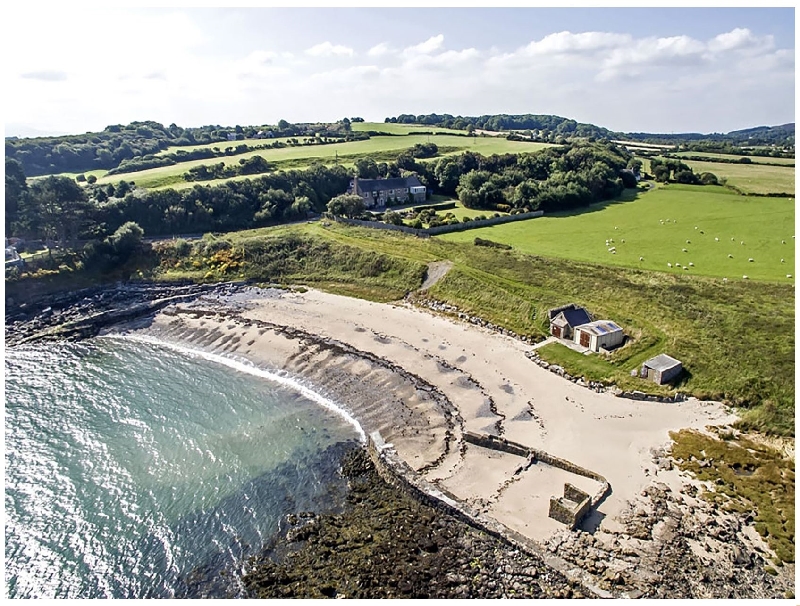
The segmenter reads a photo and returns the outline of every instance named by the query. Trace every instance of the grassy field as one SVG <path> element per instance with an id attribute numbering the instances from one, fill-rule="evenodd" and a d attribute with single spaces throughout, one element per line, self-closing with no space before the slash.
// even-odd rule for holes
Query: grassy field
<path id="1" fill-rule="evenodd" d="M 428 125 L 387 123 L 379 122 L 352 122 L 351 129 L 356 132 L 365 132 L 372 131 L 386 133 L 393 135 L 407 135 L 411 132 L 432 132 L 448 134 L 466 134 L 465 130 L 452 129 Z"/>
<path id="2" fill-rule="evenodd" d="M 628 195 L 629 200 L 599 204 L 580 211 L 552 214 L 540 218 L 436 236 L 452 242 L 472 242 L 476 236 L 508 244 L 523 253 L 671 273 L 721 277 L 741 281 L 744 274 L 751 280 L 769 280 L 793 284 L 794 280 L 785 277 L 795 273 L 794 242 L 794 200 L 782 198 L 747 198 L 720 187 L 669 184 L 644 193 Z"/>
<path id="3" fill-rule="evenodd" d="M 764 156 L 743 156 L 710 152 L 688 151 L 683 152 L 677 152 L 672 155 L 679 157 L 691 157 L 716 158 L 730 160 L 736 162 L 745 157 L 750 159 L 753 164 L 780 164 L 793 166 L 795 163 L 795 158 L 776 158 Z"/>
<path id="4" fill-rule="evenodd" d="M 795 167 L 772 166 L 759 164 L 736 164 L 705 162 L 688 160 L 684 162 L 696 173 L 711 172 L 719 178 L 725 178 L 728 185 L 735 187 L 745 193 L 755 194 L 784 193 L 794 195 L 795 189 Z"/>
<path id="5" fill-rule="evenodd" d="M 237 165 L 239 160 L 258 155 L 275 164 L 278 169 L 289 163 L 288 168 L 299 168 L 310 165 L 313 161 L 330 162 L 338 156 L 344 156 L 358 154 L 378 154 L 386 152 L 399 152 L 409 148 L 418 143 L 432 142 L 443 148 L 456 148 L 451 153 L 459 153 L 468 150 L 487 155 L 495 153 L 518 153 L 533 152 L 548 146 L 548 144 L 512 141 L 501 138 L 481 137 L 472 138 L 449 135 L 409 135 L 407 136 L 377 136 L 368 140 L 347 142 L 324 145 L 290 147 L 278 149 L 256 150 L 233 156 L 184 162 L 175 165 L 155 168 L 133 173 L 126 173 L 125 178 L 134 181 L 138 186 L 148 188 L 166 187 L 182 182 L 182 175 L 194 166 L 223 162 L 227 165 Z M 114 175 L 98 178 L 99 183 L 118 182 L 124 175 Z M 202 184 L 223 182 L 219 180 Z"/>

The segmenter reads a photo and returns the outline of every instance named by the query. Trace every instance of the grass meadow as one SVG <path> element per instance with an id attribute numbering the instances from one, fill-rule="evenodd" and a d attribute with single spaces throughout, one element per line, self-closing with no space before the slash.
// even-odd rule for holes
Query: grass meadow
<path id="1" fill-rule="evenodd" d="M 793 284 L 795 269 L 794 246 L 794 200 L 785 198 L 758 198 L 741 196 L 721 187 L 668 184 L 643 193 L 628 195 L 628 201 L 614 201 L 571 212 L 549 214 L 540 218 L 442 235 L 436 237 L 455 242 L 472 242 L 476 236 L 508 244 L 522 253 L 677 274 L 711 276 L 741 281 L 746 274 L 750 280 L 767 280 Z"/>
<path id="2" fill-rule="evenodd" d="M 134 181 L 139 187 L 156 188 L 182 185 L 192 187 L 195 183 L 184 182 L 182 176 L 190 167 L 221 162 L 227 165 L 236 165 L 240 160 L 259 155 L 273 163 L 277 169 L 288 168 L 301 169 L 315 162 L 329 163 L 339 157 L 345 162 L 347 156 L 362 155 L 396 154 L 417 144 L 430 142 L 448 150 L 444 155 L 468 150 L 485 155 L 497 153 L 518 153 L 533 152 L 548 146 L 544 143 L 509 141 L 505 138 L 483 137 L 466 137 L 450 135 L 408 135 L 404 136 L 376 136 L 368 140 L 309 146 L 302 146 L 249 151 L 239 155 L 183 162 L 178 164 L 119 175 L 103 176 L 97 180 L 101 183 L 116 183 L 122 178 Z M 207 184 L 219 184 L 225 180 L 201 182 Z M 221 149 L 230 145 L 218 144 Z M 234 144 L 243 142 L 229 142 Z"/>
<path id="3" fill-rule="evenodd" d="M 671 155 L 683 158 L 690 157 L 716 158 L 717 159 L 731 160 L 738 163 L 742 158 L 749 158 L 752 163 L 757 164 L 778 164 L 794 166 L 795 162 L 795 158 L 779 158 L 764 156 L 744 156 L 728 154 L 708 152 L 690 151 L 676 152 Z"/>
<path id="4" fill-rule="evenodd" d="M 725 178 L 728 185 L 732 186 L 747 194 L 759 194 L 782 193 L 794 195 L 795 191 L 795 168 L 790 166 L 775 166 L 759 164 L 735 164 L 692 161 L 688 160 L 684 162 L 696 173 L 711 172 L 719 178 Z"/>

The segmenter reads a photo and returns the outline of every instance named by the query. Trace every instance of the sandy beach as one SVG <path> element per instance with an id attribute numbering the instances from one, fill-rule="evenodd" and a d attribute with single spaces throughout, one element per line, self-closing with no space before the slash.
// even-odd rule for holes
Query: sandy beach
<path id="1" fill-rule="evenodd" d="M 687 480 L 674 470 L 658 470 L 652 454 L 669 443 L 668 431 L 728 424 L 736 419 L 718 403 L 690 399 L 679 403 L 657 403 L 630 400 L 588 390 L 537 366 L 524 355 L 532 345 L 405 304 L 381 304 L 310 290 L 304 293 L 253 290 L 230 301 L 211 296 L 168 307 L 135 333 L 202 350 L 247 360 L 266 369 L 289 373 L 352 413 L 367 434 L 377 430 L 405 462 L 424 477 L 497 521 L 538 542 L 545 542 L 565 527 L 547 516 L 550 496 L 559 496 L 566 481 L 591 494 L 597 492 L 598 482 L 548 466 L 535 465 L 519 473 L 521 458 L 465 443 L 461 434 L 466 431 L 496 435 L 547 452 L 606 477 L 612 491 L 584 523 L 614 531 L 617 515 L 655 478 L 677 488 Z"/>

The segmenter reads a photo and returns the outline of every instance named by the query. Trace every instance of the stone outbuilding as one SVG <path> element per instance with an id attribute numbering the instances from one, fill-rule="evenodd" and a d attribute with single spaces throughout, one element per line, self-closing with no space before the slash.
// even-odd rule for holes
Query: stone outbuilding
<path id="1" fill-rule="evenodd" d="M 597 320 L 592 322 L 586 323 L 575 327 L 574 332 L 574 342 L 595 352 L 599 352 L 601 348 L 608 350 L 620 345 L 624 342 L 625 336 L 622 328 L 612 321 L 608 320 Z"/>
<path id="2" fill-rule="evenodd" d="M 646 361 L 643 365 L 640 373 L 641 377 L 649 379 L 660 385 L 671 382 L 677 378 L 682 372 L 682 363 L 679 361 L 665 354 L 661 354 Z"/>
<path id="3" fill-rule="evenodd" d="M 591 318 L 587 310 L 574 304 L 569 305 L 549 310 L 550 328 L 550 334 L 558 338 L 571 339 L 573 335 L 574 327 L 591 322 Z"/>

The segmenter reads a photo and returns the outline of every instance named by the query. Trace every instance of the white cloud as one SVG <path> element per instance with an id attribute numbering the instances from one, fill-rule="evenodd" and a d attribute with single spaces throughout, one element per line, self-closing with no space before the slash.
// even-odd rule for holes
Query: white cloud
<path id="1" fill-rule="evenodd" d="M 387 43 L 382 42 L 372 47 L 368 50 L 367 55 L 371 57 L 378 57 L 386 54 L 392 51 Z"/>
<path id="2" fill-rule="evenodd" d="M 574 34 L 568 31 L 564 31 L 546 36 L 539 41 L 533 41 L 524 49 L 527 54 L 534 55 L 546 55 L 572 53 L 583 53 L 594 52 L 612 48 L 618 48 L 631 42 L 631 36 L 627 34 L 620 34 L 600 32 L 587 32 Z"/>
<path id="3" fill-rule="evenodd" d="M 408 47 L 403 50 L 403 55 L 409 55 L 428 54 L 440 49 L 443 45 L 444 38 L 443 33 L 430 38 L 424 42 L 413 46 Z"/>
<path id="4" fill-rule="evenodd" d="M 743 28 L 737 28 L 729 32 L 720 34 L 715 37 L 708 43 L 708 47 L 711 52 L 720 52 L 745 49 L 750 48 L 757 48 L 765 50 L 774 48 L 774 40 L 772 36 L 767 36 L 760 38 L 756 37 L 749 29 Z"/>
<path id="5" fill-rule="evenodd" d="M 327 41 L 326 41 L 310 48 L 305 51 L 305 54 L 316 57 L 339 56 L 347 55 L 345 56 L 353 56 L 354 52 L 352 48 L 347 47 L 343 45 L 335 45 Z"/>

